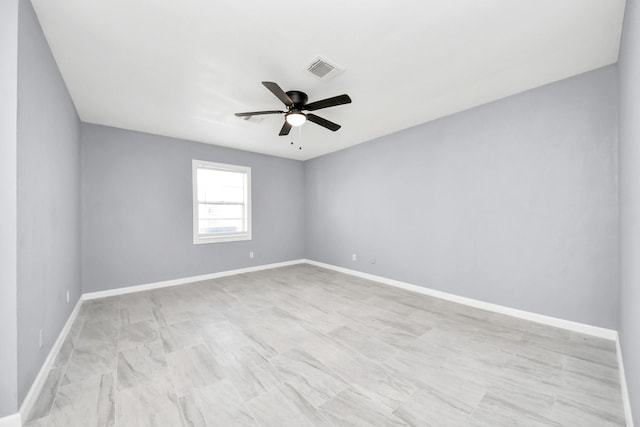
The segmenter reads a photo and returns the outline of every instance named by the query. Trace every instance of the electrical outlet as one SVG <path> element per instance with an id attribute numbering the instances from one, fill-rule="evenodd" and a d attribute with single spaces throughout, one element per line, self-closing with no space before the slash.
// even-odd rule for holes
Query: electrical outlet
<path id="1" fill-rule="evenodd" d="M 39 331 L 39 348 L 42 348 L 43 346 L 43 331 L 41 328 Z"/>
<path id="2" fill-rule="evenodd" d="M 356 261 L 357 259 L 357 257 L 355 253 L 353 254 L 352 255 L 352 261 Z"/>
<path id="3" fill-rule="evenodd" d="M 68 289 L 66 292 L 66 302 L 69 303 L 70 301 L 70 293 Z"/>
<path id="4" fill-rule="evenodd" d="M 249 252 L 249 257 L 252 258 L 254 258 L 254 252 L 252 251 Z"/>

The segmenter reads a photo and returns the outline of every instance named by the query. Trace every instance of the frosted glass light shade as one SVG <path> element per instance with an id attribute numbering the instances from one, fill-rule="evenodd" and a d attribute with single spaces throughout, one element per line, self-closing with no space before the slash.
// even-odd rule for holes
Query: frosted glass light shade
<path id="1" fill-rule="evenodd" d="M 288 123 L 292 126 L 300 126 L 306 121 L 306 117 L 303 113 L 299 112 L 291 112 L 287 114 L 285 118 Z"/>

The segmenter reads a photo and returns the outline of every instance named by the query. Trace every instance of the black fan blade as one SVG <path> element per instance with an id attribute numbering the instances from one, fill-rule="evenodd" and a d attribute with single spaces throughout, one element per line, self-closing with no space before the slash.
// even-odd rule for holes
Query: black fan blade
<path id="1" fill-rule="evenodd" d="M 281 129 L 279 134 L 280 136 L 284 136 L 288 135 L 292 127 L 286 120 L 285 121 Z"/>
<path id="2" fill-rule="evenodd" d="M 313 102 L 305 105 L 302 109 L 312 111 L 329 107 L 351 103 L 351 99 L 347 94 L 341 95 Z"/>
<path id="3" fill-rule="evenodd" d="M 307 113 L 306 116 L 308 120 L 326 128 L 335 132 L 336 131 L 341 128 L 341 126 L 335 123 L 323 118 L 311 113 Z"/>
<path id="4" fill-rule="evenodd" d="M 293 102 L 289 96 L 283 91 L 277 83 L 273 82 L 269 82 L 263 81 L 262 84 L 287 106 L 292 106 Z"/>
<path id="5" fill-rule="evenodd" d="M 277 114 L 283 114 L 284 112 L 285 111 L 275 110 L 270 110 L 268 111 L 247 112 L 241 113 L 235 113 L 235 116 L 239 117 L 243 117 L 256 115 Z"/>

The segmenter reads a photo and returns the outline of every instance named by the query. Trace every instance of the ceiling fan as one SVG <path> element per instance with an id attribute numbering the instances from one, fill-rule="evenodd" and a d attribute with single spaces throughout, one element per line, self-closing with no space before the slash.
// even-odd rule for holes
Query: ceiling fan
<path id="1" fill-rule="evenodd" d="M 264 81 L 261 83 L 287 106 L 287 111 L 278 110 L 258 111 L 254 112 L 234 113 L 238 117 L 243 117 L 256 115 L 277 114 L 285 114 L 285 121 L 280 131 L 279 136 L 287 136 L 293 126 L 300 126 L 307 120 L 324 127 L 332 131 L 337 131 L 341 126 L 337 124 L 312 113 L 305 113 L 302 111 L 313 111 L 325 108 L 351 103 L 351 98 L 345 94 L 313 102 L 307 104 L 308 97 L 304 92 L 298 91 L 283 91 L 277 83 Z"/>

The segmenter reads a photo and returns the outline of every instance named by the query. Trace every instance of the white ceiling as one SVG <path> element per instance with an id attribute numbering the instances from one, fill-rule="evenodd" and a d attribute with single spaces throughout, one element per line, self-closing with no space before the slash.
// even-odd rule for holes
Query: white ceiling
<path id="1" fill-rule="evenodd" d="M 285 0 L 31 0 L 82 121 L 142 131 L 303 160 L 337 150 L 519 92 L 617 62 L 625 0 L 378 0 L 327 0 L 312 2 Z M 282 109 L 280 101 L 259 83 L 264 80 L 275 81 L 285 90 L 303 90 L 312 101 L 348 92 L 354 103 L 315 112 L 344 126 L 334 133 L 309 122 L 287 137 L 277 136 L 283 121 L 282 115 L 266 116 L 258 124 L 235 117 L 234 112 Z M 344 68 L 344 72 L 325 82 L 307 73 L 305 68 L 318 54 Z"/>

